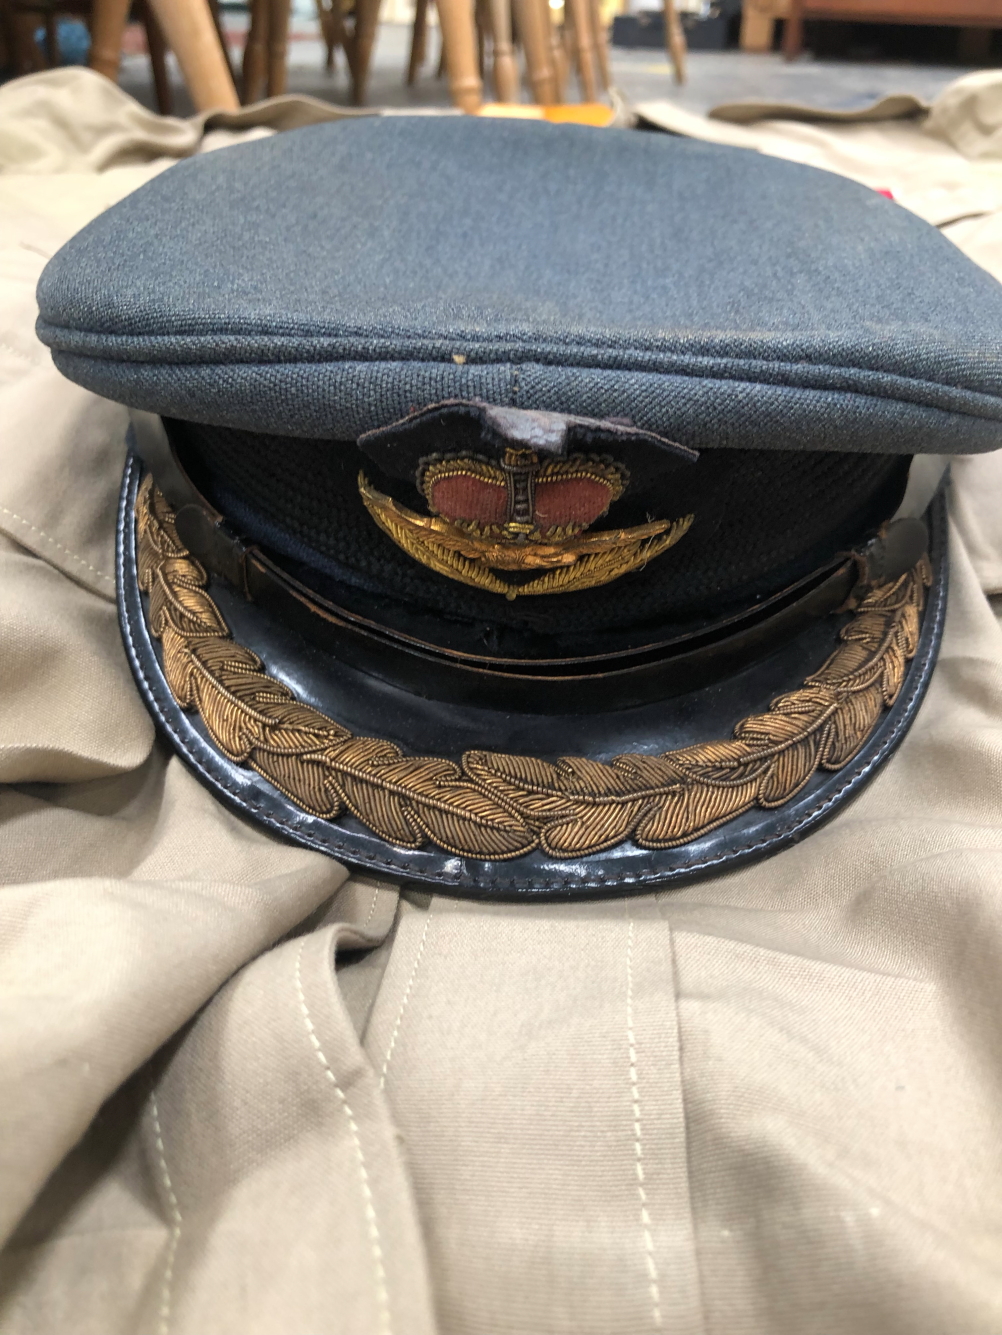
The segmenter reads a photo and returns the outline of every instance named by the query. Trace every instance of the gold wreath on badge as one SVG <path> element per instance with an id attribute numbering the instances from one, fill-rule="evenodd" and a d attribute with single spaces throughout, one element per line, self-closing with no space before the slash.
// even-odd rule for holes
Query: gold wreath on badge
<path id="1" fill-rule="evenodd" d="M 679 541 L 694 522 L 691 514 L 675 520 L 657 520 L 630 528 L 585 533 L 625 491 L 630 477 L 624 466 L 606 458 L 578 455 L 542 462 L 534 451 L 509 447 L 500 463 L 474 457 L 432 457 L 420 463 L 416 480 L 432 514 L 421 516 L 375 488 L 362 472 L 358 480 L 359 492 L 370 515 L 397 546 L 426 567 L 465 584 L 504 595 L 508 598 L 576 591 L 603 585 L 641 567 Z M 516 575 L 514 582 L 502 577 L 498 570 Z"/>

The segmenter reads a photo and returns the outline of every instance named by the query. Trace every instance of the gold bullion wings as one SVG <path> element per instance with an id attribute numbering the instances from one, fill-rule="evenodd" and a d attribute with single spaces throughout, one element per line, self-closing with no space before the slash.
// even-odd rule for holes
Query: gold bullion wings
<path id="1" fill-rule="evenodd" d="M 375 522 L 402 550 L 428 568 L 466 584 L 503 595 L 509 600 L 524 596 L 577 591 L 606 584 L 642 566 L 674 545 L 692 526 L 693 514 L 673 521 L 658 520 L 631 528 L 588 533 L 555 542 L 535 541 L 520 544 L 477 535 L 440 516 L 422 516 L 378 491 L 361 472 L 357 483 L 362 500 Z M 511 584 L 496 575 L 491 567 L 514 571 L 541 569 L 547 572 L 521 585 Z"/>
<path id="2" fill-rule="evenodd" d="M 851 760 L 900 691 L 907 663 L 916 651 L 925 589 L 932 580 L 927 557 L 901 577 L 872 588 L 842 630 L 836 651 L 800 688 L 775 698 L 766 712 L 739 721 L 730 740 L 703 743 L 655 755 L 625 754 L 606 764 L 575 756 L 553 760 L 476 750 L 456 760 L 406 756 L 388 740 L 355 736 L 268 675 L 256 654 L 234 641 L 208 587 L 207 573 L 179 541 L 170 506 L 147 475 L 137 498 L 139 585 L 149 596 L 149 629 L 162 644 L 164 676 L 178 705 L 198 712 L 215 745 L 233 762 L 253 768 L 304 811 L 333 821 L 345 808 L 388 843 L 415 849 L 430 842 L 452 853 L 483 859 L 511 859 L 540 847 L 553 858 L 578 858 L 630 840 L 647 849 L 664 849 L 690 842 L 753 807 L 777 808 L 794 796 L 817 770 L 838 770 Z"/>

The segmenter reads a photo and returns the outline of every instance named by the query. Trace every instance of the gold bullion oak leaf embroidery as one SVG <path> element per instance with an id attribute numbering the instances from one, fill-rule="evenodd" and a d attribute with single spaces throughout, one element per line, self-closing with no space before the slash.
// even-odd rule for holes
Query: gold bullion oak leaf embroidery
<path id="1" fill-rule="evenodd" d="M 357 482 L 363 502 L 377 525 L 408 555 L 439 574 L 513 600 L 517 597 L 578 591 L 606 584 L 639 568 L 674 545 L 689 530 L 695 516 L 653 521 L 633 528 L 584 533 L 585 529 L 608 512 L 610 504 L 621 497 L 630 479 L 626 468 L 612 460 L 580 455 L 542 462 L 532 450 L 508 448 L 500 464 L 474 457 L 423 460 L 416 479 L 432 513 L 421 516 L 374 488 L 362 472 Z M 545 571 L 521 583 L 503 579 L 496 570 L 522 574 Z"/>
<path id="2" fill-rule="evenodd" d="M 900 578 L 872 588 L 840 633 L 840 643 L 824 665 L 798 689 L 775 698 L 766 712 L 740 720 L 729 741 L 713 741 L 655 755 L 625 754 L 606 764 L 575 756 L 549 760 L 484 751 L 468 751 L 458 763 L 445 758 L 405 756 L 392 742 L 355 736 L 266 673 L 258 656 L 234 641 L 207 587 L 207 573 L 179 541 L 169 505 L 147 475 L 137 499 L 139 585 L 149 596 L 149 629 L 162 644 L 164 676 L 179 707 L 197 711 L 216 746 L 232 762 L 253 768 L 303 810 L 331 821 L 346 809 L 386 842 L 412 850 L 430 843 L 457 855 L 493 860 L 514 859 L 538 847 L 553 858 L 579 858 L 630 840 L 646 849 L 667 849 L 693 840 L 753 807 L 777 808 L 794 796 L 818 769 L 836 771 L 851 760 L 900 691 L 908 661 L 915 653 L 925 589 L 932 580 L 927 557 Z"/>

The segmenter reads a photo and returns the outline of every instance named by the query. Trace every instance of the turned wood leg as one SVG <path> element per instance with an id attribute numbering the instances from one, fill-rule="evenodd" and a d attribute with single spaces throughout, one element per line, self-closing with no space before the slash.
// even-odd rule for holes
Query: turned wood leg
<path id="1" fill-rule="evenodd" d="M 673 0 L 663 0 L 666 44 L 666 49 L 673 66 L 675 82 L 682 85 L 686 82 L 686 68 L 687 46 L 683 29 Z"/>
<path id="2" fill-rule="evenodd" d="M 573 17 L 575 44 L 575 54 L 583 100 L 589 102 L 595 101 L 597 94 L 594 69 L 594 49 L 589 0 L 565 0 L 565 6 L 569 7 Z"/>
<path id="3" fill-rule="evenodd" d="M 129 0 L 94 0 L 91 18 L 91 44 L 88 62 L 90 67 L 111 80 L 117 82 L 124 30 L 128 16 Z"/>
<path id="4" fill-rule="evenodd" d="M 766 53 L 772 50 L 775 22 L 774 17 L 750 5 L 749 0 L 745 0 L 742 11 L 739 44 L 741 50 L 747 52 Z"/>
<path id="5" fill-rule="evenodd" d="M 24 12 L 16 13 L 12 15 L 15 38 L 13 46 L 15 67 L 18 73 L 28 73 L 39 72 L 47 67 L 45 56 L 34 35 L 37 27 L 37 14 Z"/>
<path id="6" fill-rule="evenodd" d="M 407 86 L 413 86 L 416 80 L 418 71 L 423 64 L 426 56 L 428 0 L 416 0 L 414 20 L 412 30 L 410 51 L 406 79 Z"/>
<path id="7" fill-rule="evenodd" d="M 227 43 L 225 32 L 223 28 L 219 0 L 209 0 L 209 8 L 220 46 L 229 69 L 231 78 L 235 85 L 237 76 Z"/>
<path id="8" fill-rule="evenodd" d="M 547 0 L 514 0 L 514 7 L 525 56 L 529 80 L 535 102 L 541 105 L 554 105 L 558 97 L 555 72 L 551 52 L 550 20 L 547 9 Z"/>
<path id="9" fill-rule="evenodd" d="M 326 49 L 325 66 L 326 70 L 332 70 L 334 65 L 334 49 L 338 43 L 334 33 L 333 16 L 333 10 L 325 5 L 323 0 L 316 0 L 316 11 Z"/>
<path id="10" fill-rule="evenodd" d="M 247 104 L 260 100 L 264 93 L 267 74 L 268 39 L 270 20 L 270 9 L 269 0 L 250 0 L 250 22 L 242 61 L 242 101 Z"/>
<path id="11" fill-rule="evenodd" d="M 57 16 L 54 10 L 49 9 L 45 13 L 44 25 L 46 34 L 46 63 L 48 68 L 56 68 L 60 63 L 61 56 L 58 39 Z"/>
<path id="12" fill-rule="evenodd" d="M 267 89 L 269 97 L 283 94 L 286 90 L 287 70 L 287 40 L 291 9 L 291 0 L 270 0 L 270 15 L 268 53 L 268 76 Z"/>
<path id="13" fill-rule="evenodd" d="M 353 99 L 356 105 L 364 105 L 368 75 L 378 23 L 380 0 L 356 0 L 354 33 L 351 46 L 352 58 L 350 62 L 353 78 Z"/>
<path id="14" fill-rule="evenodd" d="M 218 39 L 207 0 L 149 0 L 168 46 L 174 51 L 193 102 L 198 111 L 239 109 L 239 101 L 227 61 Z"/>
<path id="15" fill-rule="evenodd" d="M 520 80 L 512 40 L 510 0 L 490 0 L 491 25 L 493 32 L 493 58 L 492 75 L 496 100 L 503 103 L 517 103 L 520 99 Z"/>
<path id="16" fill-rule="evenodd" d="M 490 19 L 486 7 L 487 0 L 475 0 L 474 7 L 474 24 L 477 54 L 477 70 L 482 83 L 485 77 L 486 67 L 486 52 L 488 41 L 492 41 L 492 31 L 490 27 Z"/>
<path id="17" fill-rule="evenodd" d="M 801 0 L 791 0 L 789 15 L 786 20 L 783 35 L 782 48 L 785 59 L 789 61 L 794 59 L 801 54 L 803 47 L 803 8 Z"/>
<path id="18" fill-rule="evenodd" d="M 20 26 L 10 4 L 10 0 L 0 0 L 0 32 L 9 63 L 16 77 L 29 72 L 29 66 L 21 37 Z"/>
<path id="19" fill-rule="evenodd" d="M 450 93 L 454 105 L 466 112 L 476 111 L 482 103 L 482 83 L 478 70 L 476 32 L 470 0 L 437 0 Z"/>
<path id="20" fill-rule="evenodd" d="M 136 10 L 141 17 L 145 30 L 158 111 L 162 115 L 170 115 L 172 111 L 172 92 L 166 66 L 166 45 L 161 31 L 155 17 L 146 0 L 140 0 Z"/>
<path id="21" fill-rule="evenodd" d="M 555 87 L 555 104 L 564 103 L 570 61 L 567 40 L 571 25 L 566 22 L 566 8 L 565 12 L 565 22 L 559 26 L 550 19 L 547 2 L 547 28 L 550 44 L 550 57 L 553 70 Z"/>
<path id="22" fill-rule="evenodd" d="M 611 77 L 606 26 L 603 22 L 599 0 L 590 0 L 590 9 L 598 68 L 603 90 L 608 90 L 611 83 Z"/>

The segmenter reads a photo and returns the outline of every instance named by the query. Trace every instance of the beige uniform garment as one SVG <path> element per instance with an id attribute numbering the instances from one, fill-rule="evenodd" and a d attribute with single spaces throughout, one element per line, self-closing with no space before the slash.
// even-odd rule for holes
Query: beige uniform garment
<path id="1" fill-rule="evenodd" d="M 865 792 L 805 843 L 757 866 L 660 895 L 588 905 L 480 906 L 350 876 L 333 861 L 279 842 L 222 808 L 155 739 L 120 648 L 112 598 L 113 512 L 124 453 L 122 411 L 62 381 L 31 334 L 33 285 L 46 257 L 73 228 L 177 152 L 151 124 L 142 161 L 88 176 L 65 155 L 58 176 L 0 176 L 0 780 L 0 1132 L 1 1335 L 606 1335 L 999 1335 L 1002 1309 L 1002 634 L 986 594 L 1002 592 L 1002 461 L 992 455 L 955 464 L 951 598 L 943 650 L 926 702 L 900 751 Z M 45 75 L 34 80 L 33 131 L 45 141 Z M 837 155 L 850 126 L 825 129 Z M 130 133 L 131 106 L 106 134 Z M 886 170 L 907 171 L 900 144 Z M 958 180 L 971 165 L 949 148 Z"/>

